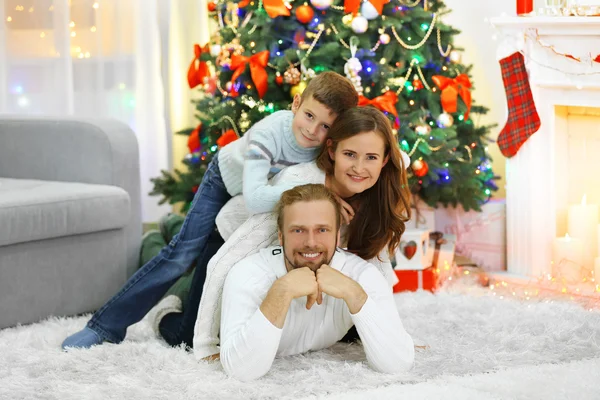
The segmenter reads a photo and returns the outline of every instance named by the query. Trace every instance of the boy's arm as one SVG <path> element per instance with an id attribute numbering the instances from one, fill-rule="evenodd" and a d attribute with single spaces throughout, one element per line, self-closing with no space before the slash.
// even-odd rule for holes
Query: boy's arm
<path id="1" fill-rule="evenodd" d="M 263 213 L 272 211 L 279 200 L 283 192 L 296 186 L 302 182 L 293 181 L 281 182 L 277 185 L 270 185 L 268 181 L 270 171 L 273 166 L 274 159 L 279 150 L 270 132 L 257 130 L 250 133 L 248 147 L 244 158 L 243 179 L 243 195 L 246 207 L 251 214 Z"/>

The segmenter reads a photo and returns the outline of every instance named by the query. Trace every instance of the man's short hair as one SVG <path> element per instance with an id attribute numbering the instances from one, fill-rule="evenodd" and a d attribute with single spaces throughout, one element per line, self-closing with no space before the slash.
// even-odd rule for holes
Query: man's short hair
<path id="1" fill-rule="evenodd" d="M 302 102 L 311 97 L 315 100 L 324 105 L 331 111 L 339 115 L 351 108 L 357 106 L 359 98 L 355 88 L 349 79 L 333 71 L 327 71 L 319 74 L 310 81 L 301 96 Z"/>
<path id="2" fill-rule="evenodd" d="M 337 200 L 336 195 L 322 184 L 304 184 L 285 191 L 276 205 L 274 211 L 277 216 L 277 223 L 279 231 L 283 233 L 283 216 L 285 208 L 299 202 L 305 202 L 325 200 L 330 202 L 333 205 L 336 219 L 336 231 L 339 231 L 341 220 L 341 205 Z"/>

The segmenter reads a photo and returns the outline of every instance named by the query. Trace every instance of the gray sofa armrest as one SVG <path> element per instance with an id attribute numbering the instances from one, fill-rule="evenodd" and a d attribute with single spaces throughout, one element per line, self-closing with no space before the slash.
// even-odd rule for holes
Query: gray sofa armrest
<path id="1" fill-rule="evenodd" d="M 142 229 L 139 154 L 137 139 L 134 132 L 125 124 L 115 120 L 105 119 L 83 119 L 62 117 L 14 116 L 0 116 L 0 177 L 20 179 L 32 179 L 112 185 L 120 187 L 128 192 L 131 200 L 131 216 L 126 228 L 127 246 L 127 276 L 131 275 L 137 267 Z"/>

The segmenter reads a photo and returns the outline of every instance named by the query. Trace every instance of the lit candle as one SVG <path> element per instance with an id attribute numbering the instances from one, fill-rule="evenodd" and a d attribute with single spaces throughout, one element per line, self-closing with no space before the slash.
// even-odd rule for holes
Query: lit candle
<path id="1" fill-rule="evenodd" d="M 598 205 L 592 204 L 586 204 L 586 195 L 584 195 L 581 204 L 573 205 L 569 206 L 568 213 L 568 232 L 574 238 L 580 239 L 583 244 L 583 268 L 590 272 L 594 267 L 594 260 L 597 255 L 598 245 Z"/>
<path id="2" fill-rule="evenodd" d="M 558 278 L 563 278 L 568 282 L 574 283 L 579 282 L 582 278 L 582 274 L 581 267 L 584 259 L 583 252 L 583 242 L 579 239 L 571 237 L 568 234 L 564 237 L 555 238 L 553 248 L 553 275 Z"/>

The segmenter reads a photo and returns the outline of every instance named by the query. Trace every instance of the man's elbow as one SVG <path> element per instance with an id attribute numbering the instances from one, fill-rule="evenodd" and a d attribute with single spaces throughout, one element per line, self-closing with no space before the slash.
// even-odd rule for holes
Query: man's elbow
<path id="1" fill-rule="evenodd" d="M 270 365 L 266 366 L 259 365 L 259 363 L 249 362 L 246 363 L 242 362 L 235 362 L 226 357 L 223 356 L 223 352 L 221 352 L 221 363 L 227 375 L 240 381 L 247 382 L 258 379 L 265 375 L 270 370 Z"/>
<path id="2" fill-rule="evenodd" d="M 408 372 L 414 366 L 414 345 L 410 349 L 400 350 L 388 355 L 385 360 L 380 360 L 377 362 L 370 362 L 372 368 L 379 372 L 389 374 L 394 374 Z"/>

